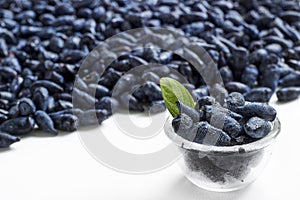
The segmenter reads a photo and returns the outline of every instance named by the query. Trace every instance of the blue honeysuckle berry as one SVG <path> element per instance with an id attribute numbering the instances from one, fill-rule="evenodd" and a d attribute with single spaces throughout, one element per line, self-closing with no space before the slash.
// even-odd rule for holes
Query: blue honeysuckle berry
<path id="1" fill-rule="evenodd" d="M 69 132 L 76 131 L 79 126 L 79 121 L 78 117 L 72 114 L 57 114 L 59 115 L 55 115 L 51 116 L 51 120 L 52 119 L 54 123 L 54 127 L 59 130 L 65 131 Z"/>
<path id="2" fill-rule="evenodd" d="M 258 117 L 253 117 L 248 120 L 248 122 L 244 125 L 245 133 L 248 135 L 253 138 L 259 139 L 264 137 L 271 131 L 272 127 L 270 123 L 270 122 L 267 121 Z"/>
<path id="3" fill-rule="evenodd" d="M 12 144 L 16 142 L 19 142 L 20 140 L 20 138 L 16 136 L 11 135 L 3 132 L 0 132 L 0 148 L 6 148 L 10 146 Z"/>
<path id="4" fill-rule="evenodd" d="M 245 117 L 250 118 L 248 117 L 253 117 L 257 116 L 268 121 L 272 121 L 276 118 L 277 112 L 273 107 L 265 103 L 260 103 L 254 102 L 256 103 L 249 103 L 243 106 L 237 108 L 237 112 Z"/>
<path id="5" fill-rule="evenodd" d="M 51 118 L 46 112 L 39 110 L 40 111 L 36 111 L 34 115 L 35 117 L 35 121 L 38 126 L 40 129 L 53 135 L 57 135 L 58 133 L 56 129 L 54 128 L 54 124 Z"/>
<path id="6" fill-rule="evenodd" d="M 265 102 L 265 103 L 269 102 L 272 96 L 273 92 L 270 88 L 264 87 L 257 87 L 259 88 L 254 88 L 249 91 L 249 92 L 245 94 L 245 99 L 246 101 L 255 102 Z"/>
<path id="7" fill-rule="evenodd" d="M 195 124 L 197 131 L 196 138 L 195 136 L 194 142 L 199 143 L 207 142 L 212 143 L 209 145 L 215 145 L 219 146 L 220 145 L 227 145 L 230 143 L 231 139 L 229 135 L 220 129 L 218 129 L 212 126 L 207 122 L 203 122 L 203 121 Z"/>
<path id="8" fill-rule="evenodd" d="M 283 102 L 291 101 L 297 99 L 300 95 L 300 87 L 286 87 L 288 88 L 283 88 L 279 89 L 276 93 L 278 100 L 278 101 Z"/>
<path id="9" fill-rule="evenodd" d="M 35 123 L 34 119 L 30 117 L 14 117 L 16 118 L 9 119 L 1 124 L 0 126 L 0 130 L 3 132 L 14 135 L 22 135 L 30 133 L 33 130 Z"/>
<path id="10" fill-rule="evenodd" d="M 225 84 L 225 86 L 229 93 L 236 92 L 238 92 L 244 94 L 248 92 L 249 90 L 250 92 L 250 87 L 245 84 L 240 82 L 232 81 L 233 82 L 229 82 Z"/>
<path id="11" fill-rule="evenodd" d="M 244 97 L 241 93 L 237 92 L 233 92 L 231 93 L 227 96 L 225 102 L 226 100 L 226 105 L 229 109 L 233 109 L 240 106 L 244 106 L 245 105 L 245 101 Z"/>

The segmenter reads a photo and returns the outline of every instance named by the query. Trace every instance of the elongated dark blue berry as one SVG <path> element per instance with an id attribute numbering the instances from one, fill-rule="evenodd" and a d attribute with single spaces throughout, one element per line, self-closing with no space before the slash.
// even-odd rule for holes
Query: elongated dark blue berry
<path id="1" fill-rule="evenodd" d="M 229 109 L 233 111 L 234 111 L 236 107 L 242 106 L 245 105 L 245 101 L 244 97 L 241 93 L 235 92 L 233 92 L 229 94 L 227 98 L 226 96 L 226 104 Z"/>
<path id="2" fill-rule="evenodd" d="M 17 117 L 8 120 L 4 122 L 0 125 L 0 131 L 11 134 L 12 135 L 22 135 L 30 133 L 33 130 L 35 122 L 34 122 L 33 118 L 29 117 Z"/>
<path id="3" fill-rule="evenodd" d="M 288 88 L 283 88 L 279 89 L 276 93 L 278 100 L 279 101 L 284 102 L 291 101 L 297 99 L 300 95 L 300 87 L 286 87 Z"/>
<path id="4" fill-rule="evenodd" d="M 33 94 L 33 98 L 32 99 L 35 104 L 37 109 L 46 111 L 48 107 L 48 100 L 49 94 L 47 89 L 43 87 L 39 87 L 35 89 Z"/>
<path id="5" fill-rule="evenodd" d="M 242 83 L 238 82 L 228 82 L 225 86 L 229 93 L 234 92 L 238 92 L 242 94 L 244 94 L 248 92 L 249 90 L 250 92 L 250 90 L 249 86 L 246 85 Z"/>
<path id="6" fill-rule="evenodd" d="M 12 144 L 16 142 L 19 142 L 20 140 L 20 138 L 3 132 L 0 132 L 0 148 L 6 148 L 10 146 Z"/>
<path id="7" fill-rule="evenodd" d="M 277 113 L 275 109 L 271 106 L 265 103 L 249 103 L 244 106 L 238 107 L 236 111 L 246 117 L 253 117 L 257 116 L 268 121 L 273 121 L 276 117 Z"/>
<path id="8" fill-rule="evenodd" d="M 45 112 L 40 110 L 35 112 L 35 121 L 38 126 L 40 129 L 53 135 L 57 135 L 58 133 L 56 129 L 54 128 L 54 124 L 52 120 L 48 114 Z"/>
<path id="9" fill-rule="evenodd" d="M 258 87 L 260 88 L 255 88 L 251 89 L 248 93 L 245 94 L 245 98 L 247 101 L 254 102 L 269 102 L 273 93 L 273 92 L 270 88 L 264 87 Z"/>
<path id="10" fill-rule="evenodd" d="M 196 123 L 195 127 L 197 131 L 196 138 L 195 136 L 194 142 L 201 144 L 204 143 L 206 144 L 219 146 L 222 145 L 227 145 L 230 143 L 231 139 L 229 135 L 223 131 L 212 126 L 207 122 L 199 122 L 197 123 Z"/>
<path id="11" fill-rule="evenodd" d="M 71 132 L 76 131 L 79 125 L 79 122 L 78 117 L 72 114 L 63 114 L 59 115 L 51 116 L 52 119 L 54 123 L 54 125 L 56 129 L 68 132 Z"/>
<path id="12" fill-rule="evenodd" d="M 295 71 L 295 72 L 289 74 L 285 76 L 279 80 L 279 85 L 283 87 L 287 87 L 300 86 L 300 73 L 299 71 Z"/>
<path id="13" fill-rule="evenodd" d="M 271 131 L 272 127 L 270 123 L 270 122 L 267 121 L 258 117 L 251 117 L 248 122 L 244 125 L 244 127 L 246 134 L 253 138 L 259 139 L 264 137 Z"/>

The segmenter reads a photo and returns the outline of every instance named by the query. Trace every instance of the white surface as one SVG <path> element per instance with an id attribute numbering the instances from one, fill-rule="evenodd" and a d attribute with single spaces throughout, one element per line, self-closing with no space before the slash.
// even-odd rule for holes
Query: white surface
<path id="1" fill-rule="evenodd" d="M 300 159 L 300 135 L 299 131 L 300 121 L 300 114 L 299 110 L 300 100 L 291 103 L 279 105 L 273 104 L 278 109 L 278 116 L 282 124 L 282 131 L 279 137 L 269 164 L 264 172 L 256 182 L 244 190 L 238 192 L 222 194 L 208 192 L 198 189 L 185 179 L 176 164 L 157 173 L 144 175 L 130 175 L 117 172 L 103 166 L 91 157 L 81 144 L 77 133 L 63 135 L 55 137 L 44 137 L 47 135 L 35 133 L 40 137 L 31 136 L 12 146 L 11 150 L 0 152 L 0 200 L 81 200 L 85 199 L 92 200 L 114 200 L 118 199 L 127 200 L 184 200 L 205 199 L 212 200 L 266 200 L 299 199 Z M 114 123 L 112 117 L 103 124 L 105 131 L 116 130 Z M 131 144 L 131 152 L 141 147 Z M 111 142 L 119 137 L 111 137 Z M 164 142 L 159 143 L 160 147 Z"/>

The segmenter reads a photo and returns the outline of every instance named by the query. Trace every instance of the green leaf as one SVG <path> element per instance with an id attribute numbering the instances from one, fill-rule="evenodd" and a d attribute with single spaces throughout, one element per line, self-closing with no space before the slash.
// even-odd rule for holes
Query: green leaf
<path id="1" fill-rule="evenodd" d="M 171 78 L 169 78 L 165 77 L 160 79 L 160 86 L 162 91 L 162 95 L 167 108 L 173 117 L 179 114 L 179 111 L 177 105 L 176 107 L 176 103 L 178 100 L 180 101 L 184 104 L 194 109 L 195 103 L 192 96 L 186 88 L 179 82 Z"/>

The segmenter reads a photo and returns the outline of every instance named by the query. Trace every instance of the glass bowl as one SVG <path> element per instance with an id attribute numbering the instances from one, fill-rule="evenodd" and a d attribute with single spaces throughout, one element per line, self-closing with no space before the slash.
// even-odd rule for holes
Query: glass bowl
<path id="1" fill-rule="evenodd" d="M 257 141 L 248 144 L 231 146 L 216 146 L 194 143 L 183 138 L 174 132 L 172 125 L 172 119 L 170 116 L 166 122 L 164 128 L 166 134 L 178 148 L 182 156 L 179 163 L 186 178 L 199 187 L 206 190 L 218 192 L 228 192 L 238 190 L 243 188 L 255 181 L 266 165 L 271 155 L 274 142 L 280 132 L 280 122 L 277 117 L 272 123 L 272 130 L 267 136 Z"/>

